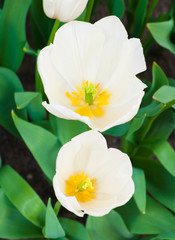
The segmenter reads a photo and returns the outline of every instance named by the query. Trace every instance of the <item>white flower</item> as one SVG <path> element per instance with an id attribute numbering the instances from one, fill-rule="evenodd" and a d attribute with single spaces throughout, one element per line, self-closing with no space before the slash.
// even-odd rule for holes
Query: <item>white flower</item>
<path id="1" fill-rule="evenodd" d="M 68 22 L 73 20 L 80 16 L 81 14 L 84 10 L 87 4 L 88 0 L 43 0 L 43 6 L 45 14 L 50 18 L 54 18 L 59 20 L 63 22 Z"/>
<path id="2" fill-rule="evenodd" d="M 57 31 L 55 36 L 54 43 L 41 50 L 38 60 L 38 68 L 49 103 L 44 102 L 43 105 L 49 112 L 61 118 L 79 120 L 86 123 L 90 128 L 101 131 L 104 131 L 114 126 L 119 125 L 131 120 L 137 114 L 144 92 L 143 90 L 146 86 L 135 75 L 145 70 L 146 68 L 142 47 L 139 39 L 132 38 L 128 40 L 127 32 L 121 22 L 117 17 L 111 16 L 102 19 L 94 24 L 75 21 L 66 24 Z"/>
<path id="3" fill-rule="evenodd" d="M 56 162 L 56 175 L 54 176 L 53 183 L 54 190 L 57 197 L 61 204 L 70 211 L 81 217 L 86 213 L 93 216 L 102 216 L 110 212 L 110 210 L 126 203 L 130 199 L 134 192 L 134 184 L 132 178 L 132 166 L 129 157 L 125 154 L 118 150 L 113 148 L 107 148 L 106 141 L 102 134 L 93 130 L 82 133 L 75 137 L 61 148 L 58 154 Z"/>

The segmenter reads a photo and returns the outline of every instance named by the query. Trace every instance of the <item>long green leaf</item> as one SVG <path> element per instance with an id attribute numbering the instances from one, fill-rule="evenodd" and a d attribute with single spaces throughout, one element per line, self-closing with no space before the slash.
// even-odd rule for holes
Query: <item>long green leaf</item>
<path id="1" fill-rule="evenodd" d="M 151 239 L 154 240 L 166 240 L 164 239 L 169 240 L 174 240 L 175 238 L 175 233 L 173 232 L 168 233 L 170 232 L 166 233 L 164 233 L 157 236 Z"/>
<path id="2" fill-rule="evenodd" d="M 90 240 L 88 233 L 85 227 L 80 223 L 76 221 L 66 218 L 59 218 L 59 220 L 66 234 L 66 237 L 71 240 Z"/>
<path id="3" fill-rule="evenodd" d="M 32 2 L 30 10 L 30 15 L 32 34 L 32 38 L 36 49 L 40 49 L 44 47 L 47 43 L 48 40 L 53 26 L 54 20 L 47 17 L 44 12 L 43 9 L 43 7 L 42 0 L 32 0 Z"/>
<path id="4" fill-rule="evenodd" d="M 44 120 L 46 116 L 46 112 L 43 106 L 42 105 L 42 97 L 41 93 L 37 92 L 18 92 L 16 93 L 15 94 L 15 101 L 18 109 L 22 109 L 26 107 L 29 113 L 29 115 L 33 122 L 34 121 L 39 121 Z"/>
<path id="5" fill-rule="evenodd" d="M 57 155 L 58 152 L 61 146 L 56 136 L 50 132 L 41 127 L 28 122 L 23 120 L 13 113 L 12 116 L 15 124 L 21 136 L 33 155 L 39 165 L 45 174 L 49 179 L 51 182 L 53 178 L 53 177 L 55 173 L 55 163 Z"/>
<path id="6" fill-rule="evenodd" d="M 16 108 L 16 106 L 14 98 L 14 94 L 16 91 L 21 92 L 23 91 L 23 88 L 18 77 L 17 76 L 14 72 L 6 68 L 4 68 L 0 67 L 0 92 L 1 90 L 0 99 L 0 124 L 10 132 L 15 135 L 18 136 L 19 136 L 11 116 L 11 112 L 13 108 L 18 114 L 24 118 L 26 118 L 26 111 L 24 110 L 17 111 Z"/>
<path id="7" fill-rule="evenodd" d="M 124 0 L 112 1 L 114 0 L 107 0 L 107 4 L 111 15 L 114 15 L 120 18 L 120 20 L 123 16 L 125 8 L 125 5 Z"/>
<path id="8" fill-rule="evenodd" d="M 67 120 L 56 117 L 50 114 L 50 122 L 55 134 L 59 137 L 58 138 L 62 144 L 64 144 L 72 139 L 72 138 L 85 131 L 87 131 L 87 125 L 79 121 L 71 120 Z"/>
<path id="9" fill-rule="evenodd" d="M 129 128 L 127 134 L 127 136 L 131 135 L 135 132 L 140 129 L 140 128 L 143 124 L 144 121 L 146 117 L 146 113 L 140 116 L 137 116 L 132 120 Z"/>
<path id="10" fill-rule="evenodd" d="M 158 44 L 164 48 L 168 49 L 169 50 L 173 53 L 175 54 L 175 45 L 170 39 L 170 35 L 173 29 L 174 23 L 173 19 L 174 18 L 170 19 L 171 20 L 155 23 L 151 23 L 147 24 L 148 29 L 151 33 L 153 37 Z"/>
<path id="11" fill-rule="evenodd" d="M 13 239 L 36 238 L 42 237 L 42 233 L 40 228 L 37 227 L 30 223 L 27 219 L 23 217 L 20 213 L 12 204 L 3 192 L 1 188 L 0 190 L 0 238 L 3 239 Z"/>
<path id="12" fill-rule="evenodd" d="M 134 163 L 138 168 L 142 168 L 144 171 L 146 176 L 147 188 L 149 192 L 151 195 L 168 208 L 175 212 L 175 200 L 174 202 L 175 196 L 175 179 L 160 163 L 160 162 L 153 160 L 145 158 L 141 158 L 139 157 L 135 159 L 134 158 Z"/>
<path id="13" fill-rule="evenodd" d="M 169 85 L 168 79 L 167 78 L 165 74 L 158 64 L 154 62 L 153 64 L 152 73 L 153 77 L 153 81 L 151 87 L 147 93 L 145 95 L 143 99 L 144 106 L 149 104 L 152 100 L 152 97 L 157 90 L 164 85 Z"/>
<path id="14" fill-rule="evenodd" d="M 2 188 L 4 192 L 12 203 L 19 211 L 22 215 L 35 225 L 39 227 L 43 227 L 44 225 L 44 219 L 46 208 L 44 204 L 37 194 L 36 193 L 21 176 L 16 173 L 10 166 L 6 166 L 0 169 L 0 185 Z"/>
<path id="15" fill-rule="evenodd" d="M 175 87 L 169 86 L 163 86 L 159 89 L 157 90 L 159 91 L 156 91 L 153 97 L 153 99 L 154 99 L 162 103 L 167 104 L 173 102 L 171 101 L 175 101 Z M 174 108 L 175 108 L 175 104 L 171 106 L 173 107 Z"/>
<path id="16" fill-rule="evenodd" d="M 159 160 L 163 166 L 164 166 L 167 171 L 175 177 L 175 152 L 174 150 L 168 142 L 163 140 L 159 140 L 161 141 L 151 142 L 150 144 L 146 144 L 145 147 L 149 148 L 155 155 Z"/>
<path id="17" fill-rule="evenodd" d="M 114 136 L 121 136 L 125 134 L 127 132 L 130 125 L 130 123 L 127 123 L 117 126 L 111 128 L 104 132 L 102 133 Z"/>
<path id="18" fill-rule="evenodd" d="M 134 37 L 140 37 L 143 31 L 144 26 L 144 22 L 146 15 L 146 11 L 148 3 L 148 0 L 139 0 L 135 13 L 134 26 L 133 33 Z"/>
<path id="19" fill-rule="evenodd" d="M 46 215 L 44 231 L 44 236 L 47 238 L 57 238 L 64 237 L 65 235 L 65 233 L 61 225 L 60 224 L 58 219 L 53 209 L 51 204 L 51 200 L 49 198 L 47 206 Z"/>
<path id="20" fill-rule="evenodd" d="M 126 222 L 129 229 L 132 233 L 137 234 L 158 234 L 166 232 L 175 232 L 175 218 L 173 214 L 161 205 L 148 196 L 147 199 L 146 213 L 144 214 L 140 213 L 140 212 L 137 208 L 135 202 L 131 199 L 127 204 L 122 207 L 118 208 L 117 210 Z"/>
<path id="21" fill-rule="evenodd" d="M 100 217 L 96 218 L 96 217 L 89 216 L 86 225 L 86 227 L 88 230 L 92 240 L 107 240 L 105 239 L 112 240 L 118 240 L 129 239 L 133 238 L 133 234 L 130 233 L 125 224 L 123 220 L 119 214 L 113 210 L 109 213 L 109 214 L 102 217 Z"/>
<path id="22" fill-rule="evenodd" d="M 146 182 L 144 172 L 142 169 L 137 168 L 133 168 L 133 175 L 132 177 L 134 181 L 135 187 L 135 189 L 134 196 L 133 196 L 138 207 L 141 212 L 145 214 L 146 202 Z"/>
<path id="23" fill-rule="evenodd" d="M 175 112 L 172 110 L 174 109 L 169 109 L 164 112 L 155 120 L 150 129 L 147 135 L 146 134 L 146 139 L 147 141 L 151 141 L 156 140 L 154 141 L 161 140 L 167 140 L 171 134 L 172 132 L 175 128 Z"/>
<path id="24" fill-rule="evenodd" d="M 24 56 L 24 53 L 23 48 L 25 44 L 26 40 L 25 25 L 26 17 L 29 7 L 31 3 L 31 0 L 6 0 L 3 7 L 2 11 L 0 15 L 0 65 L 6 67 L 7 67 L 15 71 L 18 69 L 21 63 Z"/>

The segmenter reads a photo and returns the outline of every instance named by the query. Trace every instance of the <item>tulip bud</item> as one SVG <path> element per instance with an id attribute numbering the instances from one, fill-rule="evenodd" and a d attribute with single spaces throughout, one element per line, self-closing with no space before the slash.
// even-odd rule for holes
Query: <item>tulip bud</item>
<path id="1" fill-rule="evenodd" d="M 58 19 L 59 21 L 64 22 L 68 22 L 73 20 L 80 16 L 81 14 L 84 10 L 87 4 L 88 0 L 43 0 L 43 6 L 45 14 L 50 18 Z"/>

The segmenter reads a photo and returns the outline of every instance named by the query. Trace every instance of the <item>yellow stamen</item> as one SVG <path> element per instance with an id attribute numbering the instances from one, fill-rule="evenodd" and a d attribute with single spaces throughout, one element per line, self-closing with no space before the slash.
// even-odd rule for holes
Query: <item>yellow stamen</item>
<path id="1" fill-rule="evenodd" d="M 75 196 L 77 200 L 81 202 L 85 202 L 89 201 L 94 198 L 96 197 L 95 194 L 95 188 L 93 185 L 95 181 L 95 179 L 90 179 L 83 171 L 81 174 L 71 175 L 67 181 L 66 179 L 66 183 L 65 194 L 68 196 Z"/>
<path id="2" fill-rule="evenodd" d="M 80 86 L 76 87 L 77 91 L 78 92 L 71 92 L 73 93 L 66 92 L 66 97 L 71 101 L 71 105 L 76 108 L 75 109 L 74 111 L 82 116 L 86 116 L 90 118 L 91 120 L 92 116 L 98 117 L 102 117 L 105 113 L 105 106 L 109 104 L 110 94 L 105 90 L 101 91 L 100 87 L 100 83 L 99 83 L 95 85 L 87 81 L 82 83 L 82 86 Z"/>
<path id="3" fill-rule="evenodd" d="M 86 116 L 90 118 L 91 120 L 92 116 L 92 112 L 91 109 L 87 103 L 85 106 L 80 107 L 75 110 L 75 112 L 81 115 L 82 116 Z"/>

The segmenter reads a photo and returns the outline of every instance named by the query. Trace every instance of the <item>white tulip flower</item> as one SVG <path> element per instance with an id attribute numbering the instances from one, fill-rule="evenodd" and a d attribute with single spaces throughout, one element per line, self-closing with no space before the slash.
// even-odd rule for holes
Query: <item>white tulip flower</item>
<path id="1" fill-rule="evenodd" d="M 82 217 L 85 213 L 94 216 L 102 216 L 110 212 L 112 209 L 122 205 L 129 201 L 134 192 L 134 184 L 132 178 L 132 166 L 128 155 L 123 153 L 117 149 L 111 148 L 107 148 L 107 144 L 105 139 L 101 133 L 93 130 L 82 133 L 75 137 L 61 148 L 58 154 L 56 162 L 56 173 L 53 179 L 53 186 L 57 198 L 64 207 L 75 214 Z"/>
<path id="2" fill-rule="evenodd" d="M 84 122 L 92 129 L 100 131 L 104 131 L 114 126 L 122 124 L 131 120 L 137 114 L 144 92 L 143 90 L 146 86 L 135 75 L 145 70 L 146 66 L 142 47 L 139 39 L 134 38 L 128 39 L 127 33 L 121 21 L 116 16 L 110 16 L 102 19 L 94 24 L 83 22 L 74 21 L 66 24 L 57 31 L 55 37 L 53 44 L 42 49 L 39 55 L 38 62 L 38 70 L 40 74 L 49 103 L 43 101 L 43 106 L 51 113 L 60 118 L 78 120 Z"/>
<path id="3" fill-rule="evenodd" d="M 52 18 L 60 20 L 62 22 L 68 22 L 73 20 L 80 16 L 81 14 L 84 10 L 87 4 L 88 0 L 43 0 L 43 6 L 45 14 L 50 18 Z"/>

